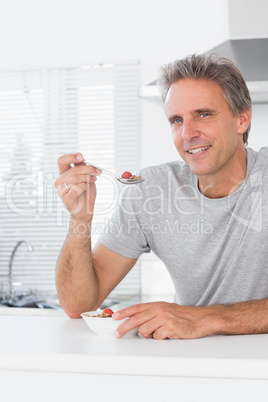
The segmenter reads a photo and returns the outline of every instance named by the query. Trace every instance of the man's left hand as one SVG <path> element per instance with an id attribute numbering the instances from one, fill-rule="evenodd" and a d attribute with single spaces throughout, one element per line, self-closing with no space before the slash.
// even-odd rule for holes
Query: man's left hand
<path id="1" fill-rule="evenodd" d="M 162 302 L 153 302 L 147 303 L 137 304 L 123 309 L 113 314 L 113 319 L 119 320 L 128 317 L 130 318 L 119 326 L 115 336 L 120 338 L 130 330 L 137 327 L 141 335 L 146 338 L 154 338 L 160 340 L 168 338 L 183 339 L 190 339 L 204 337 L 213 333 L 215 329 L 211 322 L 210 316 L 214 313 L 213 308 L 208 306 L 204 307 L 200 307 L 182 306 L 174 303 Z"/>

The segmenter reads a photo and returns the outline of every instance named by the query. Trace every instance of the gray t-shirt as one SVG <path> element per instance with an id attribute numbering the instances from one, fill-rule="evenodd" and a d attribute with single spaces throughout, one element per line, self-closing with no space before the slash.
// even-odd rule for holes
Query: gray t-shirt
<path id="1" fill-rule="evenodd" d="M 244 183 L 229 196 L 217 199 L 206 198 L 200 192 L 197 185 L 197 178 L 184 162 L 178 161 L 142 169 L 141 174 L 146 180 L 138 185 L 126 186 L 122 190 L 120 200 L 106 231 L 101 235 L 99 242 L 119 254 L 132 258 L 138 258 L 142 253 L 153 251 L 164 263 L 173 281 L 176 291 L 175 302 L 184 305 L 204 305 L 222 303 L 229 303 L 257 299 L 268 298 L 268 213 L 266 209 L 268 193 L 268 148 L 262 148 L 258 153 L 247 147 L 248 158 L 247 163 L 247 175 Z"/>

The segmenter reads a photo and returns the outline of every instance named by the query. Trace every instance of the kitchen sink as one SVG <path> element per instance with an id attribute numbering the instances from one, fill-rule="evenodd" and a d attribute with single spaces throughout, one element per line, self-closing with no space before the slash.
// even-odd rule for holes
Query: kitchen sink
<path id="1" fill-rule="evenodd" d="M 8 307 L 25 308 L 34 308 L 57 309 L 61 309 L 59 303 L 51 303 L 47 301 L 44 297 L 32 294 L 28 294 L 30 295 L 19 295 L 15 296 L 12 298 L 8 298 L 0 300 L 0 306 Z"/>
<path id="2" fill-rule="evenodd" d="M 0 297 L 0 309 L 6 307 L 6 308 L 25 309 L 46 309 L 62 311 L 63 313 L 63 310 L 56 296 L 52 297 L 45 296 L 39 295 L 31 291 L 32 292 L 18 294 L 20 293 L 13 294 L 13 297 Z M 125 307 L 131 304 L 135 304 L 132 302 L 139 302 L 136 300 L 122 300 L 115 298 L 107 297 L 103 302 L 99 309 L 103 309 L 108 307 L 114 310 L 117 310 Z"/>

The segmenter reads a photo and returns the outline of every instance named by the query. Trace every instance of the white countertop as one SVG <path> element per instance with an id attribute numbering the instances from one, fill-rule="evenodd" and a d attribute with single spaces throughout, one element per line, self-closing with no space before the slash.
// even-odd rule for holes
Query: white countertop
<path id="1" fill-rule="evenodd" d="M 268 335 L 216 336 L 193 340 L 167 340 L 159 341 L 152 339 L 145 339 L 140 336 L 128 339 L 105 338 L 92 333 L 82 319 L 69 319 L 63 312 L 61 315 L 47 312 L 42 315 L 23 315 L 15 315 L 13 310 L 12 315 L 8 314 L 7 310 L 0 312 L 0 370 L 12 370 L 56 372 L 67 373 L 112 374 L 187 377 L 247 379 L 268 379 Z"/>

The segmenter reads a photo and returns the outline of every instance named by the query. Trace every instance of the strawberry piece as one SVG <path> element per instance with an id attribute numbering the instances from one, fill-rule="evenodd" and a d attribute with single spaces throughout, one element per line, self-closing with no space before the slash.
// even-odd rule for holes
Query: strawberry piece
<path id="1" fill-rule="evenodd" d="M 115 313 L 109 308 L 105 308 L 103 311 L 104 314 L 112 315 Z"/>
<path id="2" fill-rule="evenodd" d="M 127 171 L 123 173 L 121 177 L 127 179 L 129 179 L 132 175 L 132 173 L 128 171 Z"/>

